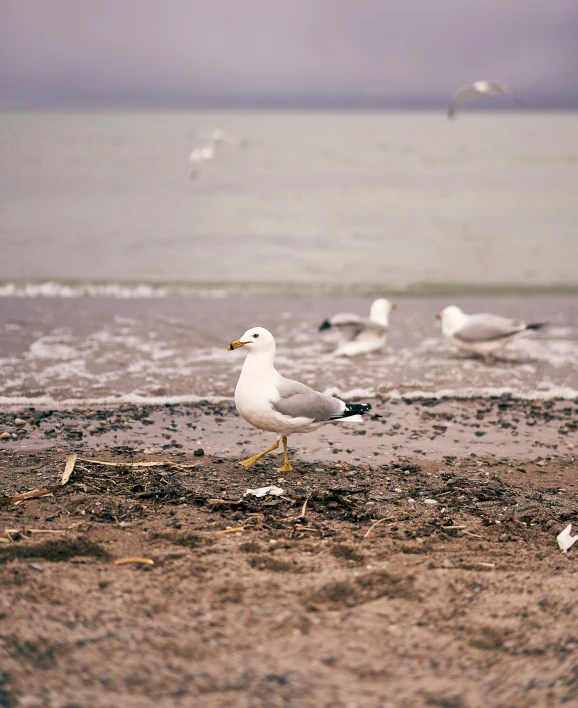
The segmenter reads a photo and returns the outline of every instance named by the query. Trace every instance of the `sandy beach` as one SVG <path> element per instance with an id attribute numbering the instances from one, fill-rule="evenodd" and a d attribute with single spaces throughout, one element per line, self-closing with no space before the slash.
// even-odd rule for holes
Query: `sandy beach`
<path id="1" fill-rule="evenodd" d="M 22 409 L 2 413 L 0 427 L 12 437 L 1 440 L 0 563 L 2 638 L 0 645 L 0 705 L 11 706 L 283 706 L 535 706 L 578 702 L 575 662 L 575 548 L 563 555 L 554 538 L 578 513 L 575 452 L 578 407 L 575 401 L 524 401 L 499 397 L 481 400 L 440 400 L 374 401 L 381 414 L 358 429 L 334 426 L 303 437 L 294 450 L 292 473 L 277 473 L 278 458 L 269 456 L 247 471 L 235 462 L 269 444 L 237 417 L 230 402 L 45 411 Z M 284 490 L 281 496 L 245 497 L 246 490 L 273 484 Z M 36 489 L 49 491 L 49 495 L 9 503 L 8 496 Z M 68 484 L 59 486 L 67 457 L 79 455 Z M 136 557 L 153 561 L 115 565 L 116 560 Z M 122 466 L 141 461 L 148 467 Z"/>

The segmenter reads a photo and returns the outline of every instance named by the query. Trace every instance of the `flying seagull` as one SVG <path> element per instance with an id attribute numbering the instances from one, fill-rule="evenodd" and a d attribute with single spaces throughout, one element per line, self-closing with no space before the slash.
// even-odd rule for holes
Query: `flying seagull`
<path id="1" fill-rule="evenodd" d="M 389 313 L 397 307 L 387 299 L 377 299 L 372 304 L 370 309 L 369 318 L 363 318 L 356 314 L 350 313 L 339 313 L 324 321 L 319 327 L 320 331 L 332 328 L 350 333 L 351 337 L 349 341 L 341 343 L 334 352 L 336 356 L 354 356 L 380 350 L 385 345 L 388 329 Z"/>
<path id="2" fill-rule="evenodd" d="M 500 349 L 510 342 L 524 335 L 533 330 L 538 330 L 545 326 L 545 323 L 527 324 L 521 321 L 509 319 L 501 316 L 489 314 L 481 314 L 467 315 L 458 306 L 448 306 L 435 317 L 441 320 L 442 332 L 445 338 L 456 347 L 461 350 L 487 357 L 496 350 Z"/>
<path id="3" fill-rule="evenodd" d="M 276 346 L 273 335 L 261 326 L 250 329 L 239 339 L 229 344 L 228 351 L 243 347 L 248 351 L 235 391 L 235 403 L 238 411 L 245 420 L 257 428 L 278 434 L 276 442 L 266 450 L 239 463 L 248 468 L 268 453 L 278 448 L 282 439 L 284 449 L 284 465 L 277 471 L 284 472 L 292 470 L 288 457 L 287 436 L 292 433 L 308 432 L 328 423 L 348 419 L 353 422 L 361 422 L 361 415 L 371 409 L 370 404 L 349 404 L 337 398 L 320 393 L 299 382 L 282 377 L 274 367 Z"/>
<path id="4" fill-rule="evenodd" d="M 454 95 L 450 106 L 448 110 L 448 118 L 452 120 L 461 104 L 468 99 L 476 95 L 485 96 L 489 96 L 496 93 L 503 93 L 513 98 L 518 105 L 519 101 L 514 95 L 508 86 L 503 81 L 495 80 L 488 81 L 482 80 L 478 80 L 472 84 L 463 86 L 458 89 Z"/>
<path id="5" fill-rule="evenodd" d="M 189 156 L 189 175 L 192 180 L 197 177 L 199 173 L 201 164 L 204 162 L 212 160 L 215 155 L 215 149 L 213 144 L 209 143 L 201 147 L 195 148 L 192 150 Z"/>

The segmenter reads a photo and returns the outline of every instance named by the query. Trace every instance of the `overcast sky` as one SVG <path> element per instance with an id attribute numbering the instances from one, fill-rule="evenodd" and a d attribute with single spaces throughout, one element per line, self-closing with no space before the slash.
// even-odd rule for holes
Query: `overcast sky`
<path id="1" fill-rule="evenodd" d="M 578 0 L 0 0 L 0 106 L 54 105 L 184 107 L 286 106 L 305 107 L 404 107 L 445 105 L 456 86 L 481 78 L 505 79 L 530 107 L 578 108 Z"/>

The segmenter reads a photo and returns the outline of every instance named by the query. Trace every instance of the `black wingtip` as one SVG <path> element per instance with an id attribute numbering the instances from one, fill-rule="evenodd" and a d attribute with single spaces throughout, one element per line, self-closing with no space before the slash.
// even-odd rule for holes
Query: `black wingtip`
<path id="1" fill-rule="evenodd" d="M 534 323 L 526 325 L 526 329 L 529 330 L 539 330 L 547 326 L 548 323 Z"/>
<path id="2" fill-rule="evenodd" d="M 322 331 L 331 328 L 331 324 L 327 318 L 319 327 L 319 331 Z"/>
<path id="3" fill-rule="evenodd" d="M 371 404 L 350 404 L 346 404 L 345 413 L 351 415 L 355 415 L 362 414 L 370 410 L 371 410 Z"/>

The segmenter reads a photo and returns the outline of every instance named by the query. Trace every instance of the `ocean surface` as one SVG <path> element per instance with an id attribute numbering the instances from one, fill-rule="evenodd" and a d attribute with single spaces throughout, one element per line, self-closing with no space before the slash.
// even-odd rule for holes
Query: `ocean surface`
<path id="1" fill-rule="evenodd" d="M 0 113 L 0 404 L 4 406 L 97 406 L 129 401 L 168 402 L 232 396 L 244 355 L 225 351 L 227 344 L 255 324 L 268 327 L 277 336 L 279 370 L 318 388 L 350 397 L 472 396 L 511 395 L 529 398 L 578 398 L 578 113 L 463 113 L 450 123 L 442 113 L 198 113 Z M 442 339 L 433 315 L 452 302 L 471 312 L 487 311 L 549 324 L 548 329 L 514 343 L 491 365 L 455 353 Z M 385 351 L 353 361 L 332 356 L 338 338 L 317 333 L 320 321 L 343 309 L 365 315 L 375 294 L 399 299 Z M 216 128 L 240 140 L 216 145 L 214 159 L 203 164 L 195 179 L 190 179 L 188 157 L 192 149 L 206 144 Z"/>
<path id="2" fill-rule="evenodd" d="M 458 292 L 578 288 L 578 113 L 529 113 L 514 110 L 491 113 L 463 112 L 452 122 L 441 112 L 301 113 L 297 112 L 15 113 L 0 113 L 0 282 L 8 294 L 12 282 L 53 280 L 70 284 L 98 283 L 114 290 L 118 283 L 178 284 L 187 291 L 208 286 L 227 291 L 236 285 L 246 292 L 326 292 L 338 294 L 370 294 L 387 291 L 444 292 L 453 287 Z M 189 179 L 188 157 L 191 149 L 205 144 L 214 129 L 222 129 L 243 143 L 217 145 L 215 158 L 203 165 L 198 179 Z"/>

